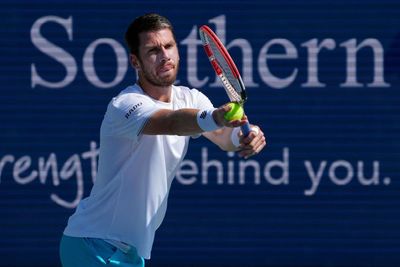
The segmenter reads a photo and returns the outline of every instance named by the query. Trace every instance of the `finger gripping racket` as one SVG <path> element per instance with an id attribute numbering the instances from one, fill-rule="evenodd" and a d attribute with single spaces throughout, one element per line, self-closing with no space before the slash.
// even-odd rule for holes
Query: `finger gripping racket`
<path id="1" fill-rule="evenodd" d="M 219 77 L 230 100 L 231 101 L 239 103 L 242 107 L 247 98 L 245 87 L 240 74 L 234 62 L 229 54 L 227 50 L 218 37 L 208 26 L 204 25 L 200 27 L 199 31 L 205 52 L 210 62 L 218 77 Z M 251 131 L 250 125 L 248 122 L 240 128 L 246 137 Z"/>

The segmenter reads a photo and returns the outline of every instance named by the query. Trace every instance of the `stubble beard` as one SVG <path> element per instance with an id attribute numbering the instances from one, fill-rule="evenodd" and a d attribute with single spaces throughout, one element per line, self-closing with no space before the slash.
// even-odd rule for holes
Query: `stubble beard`
<path id="1" fill-rule="evenodd" d="M 173 68 L 174 73 L 173 75 L 165 77 L 160 77 L 154 74 L 147 70 L 148 69 L 143 68 L 140 73 L 143 79 L 144 79 L 150 84 L 154 86 L 161 87 L 165 87 L 173 85 L 175 83 L 177 75 L 179 68 L 179 60 L 174 66 L 174 70 Z"/>

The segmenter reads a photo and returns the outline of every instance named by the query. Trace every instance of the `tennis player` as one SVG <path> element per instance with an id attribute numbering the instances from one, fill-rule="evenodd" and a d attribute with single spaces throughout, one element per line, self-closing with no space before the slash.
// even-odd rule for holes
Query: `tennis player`
<path id="1" fill-rule="evenodd" d="M 144 266 L 144 259 L 150 259 L 155 232 L 163 220 L 167 207 L 167 200 L 171 183 L 187 151 L 190 137 L 204 136 L 226 151 L 237 151 L 240 156 L 247 158 L 260 152 L 266 145 L 264 134 L 257 126 L 252 126 L 253 131 L 246 137 L 242 136 L 238 127 L 246 123 L 246 118 L 230 122 L 224 119 L 224 115 L 230 108 L 226 105 L 215 109 L 207 97 L 198 90 L 174 85 L 179 67 L 179 55 L 172 25 L 166 18 L 156 14 L 146 14 L 134 20 L 127 30 L 125 38 L 130 51 L 130 63 L 138 72 L 137 83 L 121 91 L 109 104 L 100 129 L 100 151 L 97 177 L 89 197 L 82 200 L 69 220 L 60 243 L 60 256 L 63 267 L 113 266 Z"/>

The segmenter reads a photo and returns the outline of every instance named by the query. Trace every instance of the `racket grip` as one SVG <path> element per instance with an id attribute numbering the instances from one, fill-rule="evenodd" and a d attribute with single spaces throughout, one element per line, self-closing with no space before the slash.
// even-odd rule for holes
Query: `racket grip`
<path id="1" fill-rule="evenodd" d="M 244 136 L 246 136 L 250 133 L 251 129 L 249 122 L 248 122 L 242 126 L 241 127 L 242 132 Z"/>

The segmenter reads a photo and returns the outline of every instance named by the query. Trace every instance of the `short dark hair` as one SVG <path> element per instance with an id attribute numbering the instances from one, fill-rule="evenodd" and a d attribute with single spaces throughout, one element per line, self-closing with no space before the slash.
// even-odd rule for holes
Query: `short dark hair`
<path id="1" fill-rule="evenodd" d="M 136 18 L 129 26 L 125 34 L 125 40 L 131 54 L 139 56 L 139 49 L 140 43 L 139 34 L 143 32 L 151 32 L 160 30 L 165 29 L 170 29 L 175 40 L 175 36 L 172 24 L 167 18 L 155 13 L 149 13 Z"/>

